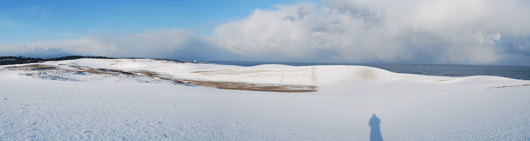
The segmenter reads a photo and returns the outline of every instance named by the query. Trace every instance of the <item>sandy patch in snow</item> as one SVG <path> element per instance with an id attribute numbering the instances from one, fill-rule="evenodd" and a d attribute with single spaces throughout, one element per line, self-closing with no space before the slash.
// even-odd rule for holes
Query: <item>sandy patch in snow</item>
<path id="1" fill-rule="evenodd" d="M 22 70 L 26 71 L 20 75 L 33 76 L 44 79 L 63 80 L 78 81 L 79 79 L 73 76 L 78 75 L 94 74 L 118 77 L 121 76 L 125 76 L 141 82 L 156 82 L 164 81 L 176 84 L 207 87 L 211 87 L 221 89 L 235 90 L 254 91 L 279 92 L 288 92 L 292 93 L 305 92 L 313 92 L 317 91 L 317 86 L 299 85 L 271 84 L 250 83 L 242 82 L 214 81 L 207 81 L 173 78 L 167 75 L 161 74 L 151 71 L 146 70 L 128 71 L 114 69 L 96 68 L 92 68 L 85 66 L 60 64 L 59 66 L 34 64 L 26 65 L 8 66 L 3 69 L 8 70 Z M 144 78 L 147 77 L 148 81 Z"/>
<path id="2" fill-rule="evenodd" d="M 530 84 L 523 84 L 519 85 L 508 85 L 493 87 L 489 87 L 492 88 L 500 88 L 515 87 L 526 86 L 530 86 Z"/>

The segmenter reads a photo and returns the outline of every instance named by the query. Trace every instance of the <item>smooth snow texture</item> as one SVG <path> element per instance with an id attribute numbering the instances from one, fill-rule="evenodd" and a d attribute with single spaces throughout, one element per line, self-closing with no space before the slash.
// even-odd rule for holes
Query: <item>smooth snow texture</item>
<path id="1" fill-rule="evenodd" d="M 81 59 L 75 60 L 42 63 L 52 65 L 73 64 L 95 68 L 103 68 L 127 70 L 150 70 L 177 78 L 223 81 L 237 81 L 242 82 L 315 85 L 319 87 L 318 92 L 308 93 L 283 93 L 225 90 L 201 87 L 192 87 L 167 83 L 141 83 L 128 77 L 118 78 L 103 78 L 108 76 L 92 74 L 64 77 L 79 77 L 80 81 L 64 81 L 44 79 L 38 79 L 23 75 L 24 71 L 0 70 L 0 140 L 369 140 L 372 133 L 380 133 L 383 140 L 530 140 L 530 101 L 529 86 L 498 88 L 491 88 L 496 86 L 530 84 L 530 81 L 524 81 L 492 76 L 454 77 L 426 76 L 395 73 L 375 68 L 358 66 L 312 66 L 296 67 L 281 65 L 265 65 L 250 67 L 208 64 L 179 63 L 146 59 Z M 374 114 L 380 121 L 380 125 L 377 129 L 370 122 Z M 96 79 L 80 79 L 83 77 Z"/>

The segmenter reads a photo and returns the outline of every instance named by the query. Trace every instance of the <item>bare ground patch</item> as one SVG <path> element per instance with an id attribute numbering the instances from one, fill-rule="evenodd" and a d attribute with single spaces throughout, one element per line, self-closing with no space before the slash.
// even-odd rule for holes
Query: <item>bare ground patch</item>
<path id="1" fill-rule="evenodd" d="M 507 85 L 494 87 L 490 87 L 487 89 L 496 88 L 500 88 L 515 87 L 526 86 L 530 86 L 530 84 L 522 84 L 520 85 Z"/>
<path id="2" fill-rule="evenodd" d="M 377 74 L 373 71 L 375 70 L 369 69 L 365 69 L 357 73 L 357 77 L 358 77 L 365 80 L 373 80 L 378 78 Z"/>
<path id="3" fill-rule="evenodd" d="M 72 69 L 67 69 L 55 67 L 56 66 L 47 65 L 31 64 L 33 65 L 11 66 L 5 67 L 4 70 L 14 70 L 37 71 L 40 73 L 44 73 L 47 71 L 62 71 L 70 73 L 77 73 L 75 74 L 84 73 L 100 74 L 113 75 L 119 75 L 136 76 L 153 78 L 170 81 L 176 84 L 190 85 L 204 87 L 211 87 L 219 89 L 235 90 L 254 91 L 277 92 L 299 93 L 306 92 L 316 92 L 318 88 L 316 86 L 304 85 L 293 85 L 271 84 L 262 84 L 256 83 L 238 82 L 216 81 L 207 81 L 187 79 L 181 79 L 169 77 L 155 72 L 145 70 L 131 71 L 126 71 L 114 69 L 96 68 L 92 68 L 84 66 L 73 65 L 69 65 Z M 53 76 L 61 80 L 65 79 L 58 76 Z"/>
<path id="4" fill-rule="evenodd" d="M 453 81 L 453 79 L 445 79 L 443 80 L 437 80 L 433 82 L 442 82 Z"/>
<path id="5" fill-rule="evenodd" d="M 58 68 L 54 66 L 48 65 L 32 64 L 30 65 L 14 66 L 10 66 L 4 67 L 4 70 L 26 70 L 30 71 L 45 70 L 57 70 Z"/>
<path id="6" fill-rule="evenodd" d="M 291 85 L 269 84 L 259 84 L 255 83 L 237 82 L 233 82 L 211 81 L 201 81 L 185 79 L 186 80 L 176 80 L 178 81 L 183 83 L 183 84 L 199 86 L 208 87 L 212 87 L 220 89 L 238 90 L 253 91 L 257 91 L 278 92 L 289 92 L 293 93 L 302 92 L 314 92 L 318 91 L 316 86 L 301 85 Z"/>
<path id="7" fill-rule="evenodd" d="M 313 92 L 317 91 L 317 86 L 299 85 L 292 85 L 270 84 L 261 84 L 255 83 L 239 82 L 217 81 L 206 81 L 187 79 L 179 79 L 167 77 L 164 77 L 157 73 L 149 71 L 143 70 L 138 71 L 134 71 L 133 73 L 139 73 L 145 76 L 155 78 L 159 78 L 165 80 L 169 80 L 174 82 L 178 84 L 191 85 L 205 87 L 212 87 L 220 89 L 236 90 L 255 91 L 279 92 L 289 92 L 293 93 L 300 92 Z"/>

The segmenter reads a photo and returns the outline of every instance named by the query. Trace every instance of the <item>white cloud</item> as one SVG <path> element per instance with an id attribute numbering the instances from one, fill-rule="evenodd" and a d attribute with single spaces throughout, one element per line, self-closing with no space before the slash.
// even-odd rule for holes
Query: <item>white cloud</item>
<path id="1" fill-rule="evenodd" d="M 468 63 L 479 64 L 497 62 L 499 56 L 495 45 L 499 40 L 502 33 L 517 36 L 530 35 L 530 7 L 524 1 L 512 0 L 503 1 L 483 0 L 436 0 L 426 1 L 420 0 L 398 1 L 383 0 L 379 1 L 357 1 L 343 0 L 339 1 L 323 2 L 324 7 L 320 10 L 316 11 L 316 4 L 308 3 L 301 3 L 294 5 L 278 5 L 275 10 L 256 10 L 247 18 L 217 26 L 213 32 L 219 36 L 214 40 L 220 47 L 237 53 L 255 56 L 280 55 L 286 58 L 309 58 L 316 55 L 322 56 L 326 59 L 333 58 L 350 62 L 383 61 L 387 62 L 406 61 L 421 61 L 425 58 L 427 63 Z M 326 50 L 330 55 L 321 55 L 321 50 Z"/>
<path id="2" fill-rule="evenodd" d="M 182 30 L 164 30 L 160 31 L 152 31 L 144 33 L 132 34 L 111 37 L 111 36 L 98 35 L 70 40 L 48 41 L 44 41 L 24 43 L 16 43 L 9 45 L 4 45 L 0 46 L 0 52 L 6 55 L 21 54 L 37 52 L 41 52 L 50 49 L 54 50 L 57 52 L 62 52 L 80 55 L 95 55 L 121 57 L 159 57 L 167 53 L 173 53 L 174 50 L 181 48 L 184 43 L 198 37 L 190 32 Z"/>
<path id="3" fill-rule="evenodd" d="M 323 1 L 321 9 L 317 3 L 299 3 L 295 5 L 279 5 L 273 10 L 256 9 L 249 17 L 240 20 L 218 25 L 213 31 L 216 36 L 212 37 L 201 36 L 188 31 L 175 29 L 117 36 L 96 35 L 73 40 L 41 41 L 0 45 L 0 55 L 11 55 L 33 53 L 67 53 L 79 55 L 96 55 L 118 57 L 166 57 L 183 56 L 187 58 L 211 60 L 293 61 L 330 61 L 353 62 L 445 63 L 480 64 L 493 64 L 523 56 L 527 56 L 530 52 L 530 10 L 530 3 L 518 0 L 495 1 L 491 0 L 409 0 L 396 1 L 385 0 L 343 0 L 339 1 Z M 0 24 L 10 24 L 10 21 L 0 20 Z"/>

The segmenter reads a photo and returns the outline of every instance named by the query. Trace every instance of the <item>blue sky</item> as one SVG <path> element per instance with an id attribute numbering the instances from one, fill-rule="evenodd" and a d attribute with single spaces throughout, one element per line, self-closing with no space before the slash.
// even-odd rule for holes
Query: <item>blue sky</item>
<path id="1" fill-rule="evenodd" d="M 297 1 L 275 0 L 264 0 L 248 1 L 244 0 L 226 1 L 209 0 L 205 1 L 154 1 L 126 0 L 102 1 L 97 0 L 85 1 L 56 0 L 52 1 L 16 0 L 4 0 L 0 6 L 1 11 L 0 18 L 1 23 L 0 30 L 3 34 L 0 35 L 0 43 L 4 43 L 39 40 L 52 40 L 84 37 L 96 34 L 107 34 L 114 35 L 145 32 L 151 30 L 176 29 L 188 29 L 208 35 L 211 34 L 211 30 L 219 23 L 231 21 L 245 18 L 256 9 L 270 9 L 279 4 L 293 4 Z"/>
<path id="2" fill-rule="evenodd" d="M 529 1 L 519 0 L 508 0 L 504 1 L 488 0 L 481 1 L 471 0 L 434 0 L 430 1 L 414 0 L 393 1 L 389 0 L 363 0 L 297 1 L 293 0 L 217 1 L 69 1 L 58 0 L 50 1 L 4 0 L 0 2 L 0 55 L 21 55 L 43 57 L 72 54 L 79 55 L 100 55 L 118 57 L 147 57 L 189 60 L 226 61 L 273 61 L 306 62 L 375 63 L 450 64 L 519 65 L 530 66 L 530 11 Z"/>

